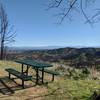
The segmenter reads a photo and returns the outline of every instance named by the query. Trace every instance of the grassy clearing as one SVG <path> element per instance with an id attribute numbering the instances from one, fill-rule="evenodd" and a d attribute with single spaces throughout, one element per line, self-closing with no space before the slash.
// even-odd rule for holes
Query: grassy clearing
<path id="1" fill-rule="evenodd" d="M 0 69 L 3 70 L 6 68 L 10 68 L 8 67 L 12 68 L 10 67 L 14 68 L 13 67 L 18 70 L 22 69 L 21 68 L 20 66 L 22 65 L 19 64 L 11 61 L 7 61 L 3 60 L 5 61 L 0 61 Z"/>
<path id="2" fill-rule="evenodd" d="M 0 93 L 0 100 L 91 100 L 90 97 L 93 93 L 95 90 L 100 89 L 100 80 L 84 79 L 80 79 L 76 80 L 72 78 L 69 78 L 61 76 L 62 77 L 56 77 L 55 81 L 54 82 L 50 82 L 46 85 L 37 86 L 25 89 L 18 90 L 13 94 L 8 95 L 4 95 Z M 13 67 L 18 70 L 20 70 L 21 66 L 20 68 L 21 65 L 14 62 L 8 61 L 0 61 L 0 77 L 4 77 L 8 74 L 4 71 L 4 69 L 9 67 Z M 50 77 L 47 75 L 46 73 L 46 77 Z M 8 84 L 10 86 L 12 85 L 9 81 L 10 85 Z M 1 86 L 0 84 L 0 88 L 1 90 Z M 30 72 L 32 71 L 31 69 Z M 17 82 L 19 82 L 18 80 Z"/>
<path id="3" fill-rule="evenodd" d="M 98 80 L 77 80 L 69 79 L 63 80 L 59 79 L 59 81 L 57 81 L 48 85 L 48 95 L 47 95 L 45 100 L 90 100 L 90 97 L 94 90 L 96 90 L 100 88 L 100 81 Z"/>
<path id="4" fill-rule="evenodd" d="M 10 67 L 14 68 L 13 67 L 17 70 L 20 70 L 21 66 L 20 68 L 19 64 L 16 63 L 11 61 L 0 61 L 0 76 L 5 76 L 6 72 L 5 74 L 5 69 L 8 68 L 12 68 Z"/>

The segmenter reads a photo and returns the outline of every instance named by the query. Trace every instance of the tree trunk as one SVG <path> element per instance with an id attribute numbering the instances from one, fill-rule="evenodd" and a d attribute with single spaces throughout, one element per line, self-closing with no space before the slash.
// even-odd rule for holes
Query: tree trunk
<path id="1" fill-rule="evenodd" d="M 5 43 L 1 42 L 1 51 L 0 60 L 3 60 L 3 56 L 4 50 L 4 44 Z"/>

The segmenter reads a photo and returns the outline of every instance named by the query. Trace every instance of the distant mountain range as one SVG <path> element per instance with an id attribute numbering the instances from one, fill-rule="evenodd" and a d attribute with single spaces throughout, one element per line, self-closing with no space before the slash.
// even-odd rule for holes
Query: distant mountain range
<path id="1" fill-rule="evenodd" d="M 59 60 L 59 61 L 63 59 L 68 60 L 76 59 L 78 57 L 83 55 L 87 57 L 88 59 L 93 58 L 100 59 L 100 48 L 87 47 L 83 48 L 66 47 L 56 46 L 47 46 L 45 47 L 11 47 L 7 49 L 7 53 L 10 54 L 11 54 L 11 55 L 14 59 L 14 55 L 12 54 L 16 54 L 20 59 L 22 57 L 26 59 L 26 58 L 30 59 L 34 59 L 36 58 L 41 59 L 45 61 L 46 60 L 51 61 L 55 61 Z M 9 55 L 8 58 L 11 58 Z"/>
<path id="2" fill-rule="evenodd" d="M 8 47 L 8 50 L 43 50 L 47 49 L 48 50 L 53 49 L 64 48 L 64 46 L 40 46 L 38 47 Z"/>
<path id="3" fill-rule="evenodd" d="M 25 48 L 25 46 L 21 47 L 15 47 L 17 46 L 13 47 L 8 47 L 8 50 L 45 50 L 45 49 L 49 50 L 63 48 L 74 48 L 78 49 L 87 48 L 100 48 L 100 47 L 94 47 L 80 46 L 74 46 L 70 47 L 69 45 L 69 47 L 63 46 L 44 46 L 30 47 L 26 46 Z"/>

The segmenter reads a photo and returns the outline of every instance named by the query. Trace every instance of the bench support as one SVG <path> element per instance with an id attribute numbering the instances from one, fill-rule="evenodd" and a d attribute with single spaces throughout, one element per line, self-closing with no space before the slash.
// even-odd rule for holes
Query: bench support
<path id="1" fill-rule="evenodd" d="M 24 74 L 22 76 L 22 73 L 10 68 L 8 69 L 4 69 L 8 72 L 9 76 L 9 80 L 11 78 L 11 74 L 17 77 L 22 80 L 22 86 L 24 89 L 24 81 L 27 81 L 32 79 L 32 76 L 28 76 Z"/>
<path id="2" fill-rule="evenodd" d="M 52 76 L 52 81 L 54 81 L 54 73 Z"/>
<path id="3" fill-rule="evenodd" d="M 58 72 L 50 71 L 52 70 L 44 69 L 40 68 L 39 71 L 42 71 L 42 84 L 43 82 L 44 72 L 52 75 L 52 77 L 51 81 L 54 81 L 54 76 L 57 75 L 55 76 L 60 75 Z"/>
<path id="4" fill-rule="evenodd" d="M 24 80 L 22 80 L 22 86 L 24 89 Z"/>
<path id="5" fill-rule="evenodd" d="M 9 80 L 11 78 L 11 74 L 9 72 Z"/>
<path id="6" fill-rule="evenodd" d="M 36 85 L 38 84 L 38 80 L 39 76 L 38 73 L 38 71 L 39 73 L 38 68 L 36 68 Z"/>
<path id="7" fill-rule="evenodd" d="M 43 78 L 44 80 L 44 68 L 42 68 L 42 83 L 44 83 Z"/>
<path id="8" fill-rule="evenodd" d="M 21 71 L 23 75 L 23 67 L 24 65 L 22 63 L 22 71 Z"/>
<path id="9" fill-rule="evenodd" d="M 26 74 L 28 77 L 28 72 L 29 66 L 27 64 Z"/>

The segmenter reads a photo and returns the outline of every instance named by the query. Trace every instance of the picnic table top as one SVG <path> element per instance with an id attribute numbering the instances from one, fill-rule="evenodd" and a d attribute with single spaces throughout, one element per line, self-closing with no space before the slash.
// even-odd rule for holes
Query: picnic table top
<path id="1" fill-rule="evenodd" d="M 50 64 L 45 63 L 34 60 L 16 60 L 15 62 L 27 65 L 40 68 L 48 67 L 52 67 L 52 65 Z"/>

